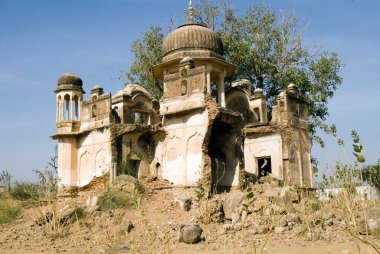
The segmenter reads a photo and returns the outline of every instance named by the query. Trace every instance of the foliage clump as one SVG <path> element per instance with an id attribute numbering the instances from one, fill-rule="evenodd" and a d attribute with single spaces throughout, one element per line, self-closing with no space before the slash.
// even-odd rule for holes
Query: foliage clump
<path id="1" fill-rule="evenodd" d="M 134 203 L 133 199 L 134 200 L 132 195 L 124 192 L 123 191 L 111 190 L 107 190 L 99 199 L 98 204 L 98 208 L 100 211 L 104 211 L 111 210 L 119 208 L 130 208 Z"/>
<path id="2" fill-rule="evenodd" d="M 12 199 L 9 195 L 9 193 L 0 193 L 0 225 L 8 223 L 12 221 L 18 217 L 21 212 L 21 204 L 17 201 Z"/>
<path id="3" fill-rule="evenodd" d="M 24 201 L 33 200 L 37 200 L 39 195 L 39 185 L 35 183 L 25 182 L 16 182 L 14 186 L 12 187 L 11 191 L 11 195 L 13 199 Z"/>

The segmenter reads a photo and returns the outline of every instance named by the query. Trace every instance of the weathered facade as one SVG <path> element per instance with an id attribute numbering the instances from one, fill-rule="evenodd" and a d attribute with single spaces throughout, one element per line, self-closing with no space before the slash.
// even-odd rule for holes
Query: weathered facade
<path id="1" fill-rule="evenodd" d="M 271 120 L 268 121 L 266 100 L 261 89 L 254 89 L 247 79 L 234 82 L 230 90 L 225 92 L 225 78 L 233 74 L 235 67 L 223 57 L 223 43 L 215 32 L 202 25 L 193 24 L 191 16 L 189 22 L 170 33 L 164 40 L 162 63 L 152 68 L 155 78 L 163 80 L 163 95 L 158 103 L 141 85 L 130 84 L 114 95 L 104 93 L 102 87 L 98 86 L 92 88 L 89 100 L 83 100 L 82 80 L 78 76 L 68 73 L 59 79 L 56 91 L 57 105 L 56 121 L 58 133 L 52 136 L 58 140 L 58 172 L 63 186 L 86 186 L 95 177 L 110 173 L 111 179 L 120 174 L 129 174 L 141 178 L 151 175 L 167 180 L 178 186 L 193 186 L 199 183 L 209 186 L 240 186 L 245 174 L 260 176 L 268 174 L 275 178 L 303 186 L 312 186 L 312 176 L 310 160 L 311 140 L 307 130 L 307 105 L 296 86 L 292 84 L 278 96 L 277 105 L 273 107 Z"/>

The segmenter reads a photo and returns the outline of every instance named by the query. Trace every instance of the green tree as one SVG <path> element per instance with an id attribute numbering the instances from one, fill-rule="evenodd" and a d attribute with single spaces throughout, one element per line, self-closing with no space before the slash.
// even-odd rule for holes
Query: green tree
<path id="1" fill-rule="evenodd" d="M 380 192 L 380 159 L 379 159 L 377 164 L 365 166 L 362 171 L 362 174 L 363 180 L 379 190 Z"/>
<path id="2" fill-rule="evenodd" d="M 244 78 L 250 80 L 255 87 L 259 87 L 263 89 L 267 98 L 269 113 L 276 100 L 277 95 L 291 83 L 297 84 L 309 105 L 309 122 L 310 130 L 316 141 L 320 140 L 315 134 L 316 129 L 320 128 L 326 131 L 331 127 L 323 123 L 328 115 L 328 100 L 333 97 L 335 91 L 342 82 L 342 78 L 339 74 L 341 63 L 336 53 L 320 50 L 316 47 L 311 51 L 303 44 L 302 33 L 297 16 L 291 12 L 276 12 L 263 5 L 253 5 L 242 15 L 238 14 L 226 1 L 201 0 L 195 8 L 194 19 L 196 23 L 203 23 L 218 32 L 224 44 L 224 51 L 226 59 L 237 66 L 235 74 L 227 81 L 227 85 L 234 80 Z M 161 28 L 154 27 L 145 33 L 142 40 L 138 40 L 133 43 L 132 49 L 135 59 L 127 76 L 130 80 L 141 82 L 157 99 L 162 93 L 162 81 L 154 81 L 150 68 L 161 61 L 162 54 L 161 47 L 164 36 Z"/>
<path id="3" fill-rule="evenodd" d="M 127 78 L 127 82 L 138 83 L 148 90 L 156 99 L 160 98 L 163 92 L 162 81 L 153 79 L 152 67 L 157 64 L 161 63 L 162 59 L 162 46 L 164 35 L 161 27 L 156 26 L 152 26 L 148 31 L 144 33 L 143 38 L 136 40 L 133 42 L 131 50 L 134 55 L 134 61 L 131 66 L 130 70 L 125 73 L 125 77 Z"/>
<path id="4" fill-rule="evenodd" d="M 299 28 L 298 18 L 291 12 L 274 12 L 262 5 L 255 5 L 242 16 L 237 16 L 234 10 L 227 6 L 224 13 L 225 17 L 221 25 L 220 34 L 224 43 L 226 58 L 237 66 L 237 70 L 232 79 L 247 78 L 258 87 L 263 89 L 267 97 L 269 109 L 275 104 L 277 95 L 291 83 L 296 83 L 308 103 L 310 131 L 314 134 L 317 127 L 327 129 L 323 122 L 328 115 L 327 102 L 333 96 L 336 89 L 343 82 L 339 74 L 341 63 L 336 53 L 332 53 L 315 49 L 311 52 L 303 45 L 302 34 Z"/>

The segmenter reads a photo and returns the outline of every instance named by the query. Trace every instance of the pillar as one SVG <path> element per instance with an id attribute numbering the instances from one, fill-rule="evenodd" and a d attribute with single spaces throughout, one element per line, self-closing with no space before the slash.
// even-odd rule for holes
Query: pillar
<path id="1" fill-rule="evenodd" d="M 74 120 L 73 109 L 74 108 L 73 105 L 74 104 L 73 101 L 73 96 L 71 93 L 70 98 L 70 116 L 69 120 L 73 121 Z"/>
<path id="2" fill-rule="evenodd" d="M 225 108 L 226 107 L 225 94 L 225 83 L 224 85 L 225 72 L 221 73 L 219 77 L 220 79 L 219 84 L 218 99 L 220 106 Z"/>
<path id="3" fill-rule="evenodd" d="M 207 71 L 206 75 L 207 83 L 207 94 L 211 94 L 211 76 L 212 66 L 208 65 L 207 66 Z"/>

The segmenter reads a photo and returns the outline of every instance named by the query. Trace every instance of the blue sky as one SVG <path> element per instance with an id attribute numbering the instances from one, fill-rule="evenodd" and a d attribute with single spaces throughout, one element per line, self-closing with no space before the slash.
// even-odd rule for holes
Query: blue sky
<path id="1" fill-rule="evenodd" d="M 121 71 L 128 70 L 133 57 L 129 50 L 133 40 L 138 39 L 152 25 L 168 26 L 172 18 L 178 25 L 183 23 L 183 14 L 187 7 L 188 0 L 4 0 L 0 0 L 0 87 L 1 91 L 0 108 L 0 170 L 9 170 L 18 180 L 27 180 L 34 179 L 33 169 L 43 169 L 50 156 L 54 154 L 55 144 L 49 136 L 55 133 L 55 97 L 53 92 L 58 78 L 66 72 L 74 72 L 83 79 L 86 92 L 96 84 L 102 85 L 106 92 L 114 93 L 123 88 L 123 82 L 119 79 Z M 345 66 L 341 72 L 344 81 L 329 104 L 330 116 L 327 122 L 337 124 L 339 135 L 347 142 L 347 157 L 351 159 L 350 136 L 351 129 L 357 130 L 361 136 L 365 154 L 369 163 L 375 163 L 380 156 L 380 128 L 380 87 L 379 83 L 380 77 L 380 1 L 372 0 L 282 0 L 264 1 L 230 0 L 231 4 L 242 12 L 253 3 L 265 3 L 275 10 L 287 10 L 294 9 L 306 29 L 304 33 L 305 43 L 311 45 L 313 41 L 318 41 L 324 49 L 337 52 Z M 335 142 L 331 137 L 325 137 L 327 147 L 323 150 L 314 145 L 313 154 L 321 161 L 321 167 L 337 158 Z"/>

